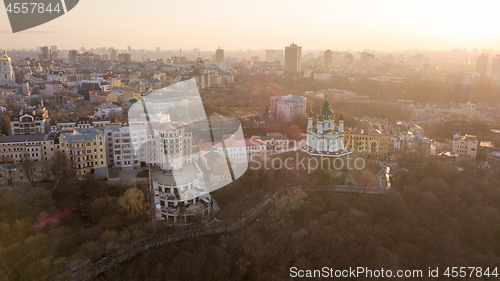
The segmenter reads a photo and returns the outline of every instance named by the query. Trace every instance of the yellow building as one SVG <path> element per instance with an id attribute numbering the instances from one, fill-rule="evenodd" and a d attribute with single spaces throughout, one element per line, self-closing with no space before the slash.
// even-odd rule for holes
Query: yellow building
<path id="1" fill-rule="evenodd" d="M 0 185 L 9 184 L 40 182 L 44 180 L 50 180 L 50 173 L 48 173 L 48 169 L 52 164 L 52 160 L 45 161 L 39 161 L 16 163 L 0 163 Z"/>
<path id="2" fill-rule="evenodd" d="M 60 139 L 60 150 L 67 154 L 72 164 L 72 169 L 75 175 L 82 175 L 93 174 L 96 178 L 107 177 L 106 152 L 104 132 L 100 129 L 90 128 L 85 129 L 77 129 L 71 134 L 61 134 Z"/>
<path id="3" fill-rule="evenodd" d="M 137 100 L 140 100 L 142 96 L 142 93 L 138 92 L 137 93 L 133 93 L 133 98 Z"/>
<path id="4" fill-rule="evenodd" d="M 385 131 L 372 129 L 364 130 L 349 128 L 344 129 L 344 147 L 347 149 L 351 149 L 352 151 L 360 156 L 365 157 L 376 159 L 382 159 L 388 156 L 388 152 L 389 142 L 390 136 Z"/>

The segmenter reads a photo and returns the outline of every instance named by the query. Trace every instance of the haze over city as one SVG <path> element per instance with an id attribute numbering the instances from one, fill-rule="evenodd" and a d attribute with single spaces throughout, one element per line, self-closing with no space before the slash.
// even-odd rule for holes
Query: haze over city
<path id="1" fill-rule="evenodd" d="M 457 1 L 294 1 L 283 2 L 258 0 L 249 2 L 231 1 L 190 1 L 189 6 L 183 1 L 152 1 L 140 2 L 128 0 L 119 1 L 115 0 L 103 1 L 88 0 L 80 2 L 76 8 L 58 19 L 20 33 L 12 34 L 6 13 L 0 13 L 1 38 L 5 47 L 30 49 L 37 45 L 57 45 L 61 49 L 74 49 L 83 46 L 113 46 L 120 49 L 130 45 L 138 49 L 153 49 L 157 47 L 164 49 L 191 49 L 212 50 L 222 45 L 226 50 L 267 49 L 283 48 L 284 42 L 298 42 L 306 49 L 326 49 L 351 50 L 373 49 L 377 50 L 414 49 L 445 50 L 460 48 L 496 49 L 500 44 L 500 19 L 494 6 L 490 1 L 463 2 Z"/>
<path id="2" fill-rule="evenodd" d="M 0 16 L 0 105 L 0 280 L 12 281 L 65 280 L 91 281 L 126 280 L 289 280 L 298 277 L 358 280 L 498 280 L 500 264 L 500 27 L 497 7 L 485 1 L 293 1 L 43 0 L 4 0 L 6 10 Z"/>

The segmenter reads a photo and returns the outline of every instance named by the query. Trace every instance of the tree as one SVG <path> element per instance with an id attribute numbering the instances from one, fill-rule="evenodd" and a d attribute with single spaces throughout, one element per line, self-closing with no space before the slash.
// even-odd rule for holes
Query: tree
<path id="1" fill-rule="evenodd" d="M 122 111 L 114 110 L 112 111 L 110 111 L 108 115 L 108 119 L 109 119 L 113 122 L 117 122 L 122 120 Z"/>
<path id="2" fill-rule="evenodd" d="M 145 200 L 144 193 L 136 187 L 134 187 L 127 190 L 124 195 L 119 198 L 117 204 L 118 202 L 118 209 L 131 220 L 134 220 L 144 214 L 149 204 Z"/>
<path id="3" fill-rule="evenodd" d="M 15 173 L 12 172 L 15 171 L 16 171 L 16 164 L 14 160 L 11 156 L 7 156 L 3 162 L 5 162 L 7 165 L 7 170 L 9 178 L 7 178 L 7 181 L 11 184 L 12 190 L 14 187 L 14 179 Z"/>
<path id="4" fill-rule="evenodd" d="M 69 114 L 68 111 L 61 109 L 51 109 L 53 110 L 49 110 L 49 118 L 57 122 L 61 120 L 64 120 L 69 118 Z"/>
<path id="5" fill-rule="evenodd" d="M 35 164 L 33 163 L 29 152 L 25 151 L 22 155 L 21 153 L 22 159 L 21 163 L 28 178 L 29 182 L 33 185 L 34 185 L 34 168 Z"/>
<path id="6" fill-rule="evenodd" d="M 72 175 L 70 159 L 68 157 L 64 152 L 60 151 L 55 151 L 54 155 L 54 159 L 51 166 L 50 165 L 49 172 L 45 175 L 49 176 L 48 180 L 55 180 L 53 190 L 56 190 L 61 180 L 70 178 Z"/>
<path id="7" fill-rule="evenodd" d="M 11 128 L 10 123 L 11 121 L 9 116 L 5 116 L 2 120 L 1 125 L 1 133 L 6 136 L 11 134 L 10 133 Z"/>
<path id="8" fill-rule="evenodd" d="M 286 134 L 290 139 L 294 139 L 295 140 L 300 139 L 300 134 L 301 136 L 302 132 L 298 126 L 296 125 L 292 125 L 287 128 L 286 129 Z"/>

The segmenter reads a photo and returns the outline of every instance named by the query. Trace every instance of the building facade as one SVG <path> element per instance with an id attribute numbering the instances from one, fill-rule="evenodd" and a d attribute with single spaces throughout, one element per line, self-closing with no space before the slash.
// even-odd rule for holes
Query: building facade
<path id="1" fill-rule="evenodd" d="M 298 44 L 290 44 L 290 46 L 286 46 L 285 49 L 285 70 L 292 74 L 300 74 L 301 70 L 301 69 L 302 47 L 297 45 Z"/>
<path id="2" fill-rule="evenodd" d="M 15 84 L 15 78 L 11 60 L 11 58 L 7 56 L 6 50 L 4 50 L 4 54 L 0 60 L 0 85 L 6 85 L 6 86 Z"/>
<path id="3" fill-rule="evenodd" d="M 37 108 L 27 108 L 22 110 L 17 114 L 11 116 L 11 135 L 26 135 L 45 134 L 49 133 L 50 129 L 50 120 L 48 116 L 48 112 L 45 107 L 41 106 Z"/>
<path id="4" fill-rule="evenodd" d="M 105 179 L 107 177 L 106 152 L 104 131 L 101 129 L 91 128 L 89 129 L 75 129 L 73 133 L 67 134 L 61 134 L 59 140 L 60 146 L 60 150 L 68 156 L 71 162 L 72 170 L 75 175 L 85 175 L 92 174 L 97 177 L 101 176 Z"/>
<path id="5" fill-rule="evenodd" d="M 121 119 L 122 115 L 122 108 L 113 104 L 110 102 L 106 102 L 102 104 L 96 107 L 95 106 L 95 111 L 94 116 L 98 118 L 107 119 Z"/>
<path id="6" fill-rule="evenodd" d="M 458 154 L 462 156 L 470 157 L 475 159 L 477 155 L 478 143 L 476 136 L 472 135 L 467 135 L 461 136 L 459 131 L 457 130 L 454 134 L 452 145 L 452 153 L 454 153 Z"/>
<path id="7" fill-rule="evenodd" d="M 12 136 L 4 136 L 0 138 L 0 162 L 4 163 L 9 162 L 18 163 L 26 161 L 31 162 L 48 161 L 53 159 L 55 151 L 58 150 L 58 143 L 54 135 L 44 134 L 37 135 L 28 135 L 24 136 L 20 135 Z"/>
<path id="8" fill-rule="evenodd" d="M 305 115 L 306 111 L 306 106 L 307 100 L 305 97 L 299 96 L 285 95 L 287 96 L 283 96 L 271 97 L 270 104 L 270 109 L 271 115 L 275 118 L 280 120 L 284 122 L 291 123 L 297 118 L 301 118 Z"/>
<path id="9" fill-rule="evenodd" d="M 345 147 L 360 156 L 375 159 L 383 159 L 388 157 L 388 150 L 389 146 L 390 138 L 389 134 L 382 130 L 372 129 L 363 130 L 350 128 L 346 128 L 344 132 Z"/>
<path id="10" fill-rule="evenodd" d="M 435 153 L 435 151 L 433 151 L 434 142 L 435 141 L 431 139 L 419 134 L 415 134 L 413 137 L 409 138 L 407 142 L 408 150 L 411 150 L 417 153 L 421 156 L 425 157 L 430 156 L 430 155 Z"/>
<path id="11" fill-rule="evenodd" d="M 316 125 L 313 124 L 313 115 L 312 108 L 308 114 L 307 138 L 306 142 L 307 150 L 313 153 L 330 154 L 334 153 L 336 154 L 346 152 L 344 148 L 344 124 L 343 113 L 340 114 L 338 126 L 335 125 L 335 116 L 328 100 L 328 95 L 326 94 L 325 100 L 323 103 L 323 107 L 317 115 Z"/>
<path id="12" fill-rule="evenodd" d="M 224 62 L 224 49 L 221 49 L 220 47 L 216 50 L 215 59 L 216 63 L 220 63 Z"/>

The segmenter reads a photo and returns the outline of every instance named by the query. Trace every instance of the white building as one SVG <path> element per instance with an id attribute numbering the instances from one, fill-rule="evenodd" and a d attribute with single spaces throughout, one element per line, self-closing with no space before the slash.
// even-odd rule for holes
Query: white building
<path id="1" fill-rule="evenodd" d="M 58 81 L 64 83 L 65 83 L 68 81 L 67 74 L 66 75 L 65 71 L 59 70 L 49 70 L 47 74 L 47 81 L 49 82 Z"/>
<path id="2" fill-rule="evenodd" d="M 452 153 L 456 153 L 462 156 L 464 156 L 471 157 L 475 159 L 477 155 L 478 142 L 476 136 L 472 135 L 467 135 L 461 136 L 460 133 L 457 127 L 457 131 L 454 134 L 454 136 L 452 144 Z"/>
<path id="3" fill-rule="evenodd" d="M 473 75 L 470 73 L 448 73 L 446 77 L 446 82 L 450 84 L 451 86 L 458 85 L 472 85 L 473 79 Z"/>
<path id="4" fill-rule="evenodd" d="M 335 116 L 328 100 L 328 94 L 326 94 L 325 100 L 323 103 L 323 107 L 317 115 L 317 120 L 316 125 L 313 125 L 313 115 L 312 108 L 308 114 L 307 139 L 307 145 L 306 149 L 310 152 L 315 153 L 330 154 L 334 153 L 345 152 L 344 145 L 344 124 L 343 113 L 341 113 L 338 126 L 334 125 Z"/>
<path id="5" fill-rule="evenodd" d="M 117 118 L 121 118 L 122 114 L 122 108 L 113 104 L 110 102 L 106 102 L 102 104 L 96 107 L 95 106 L 95 111 L 94 116 L 98 118 L 106 119 Z"/>
<path id="6" fill-rule="evenodd" d="M 423 136 L 424 135 L 415 134 L 415 135 L 407 140 L 407 148 L 419 154 L 424 157 L 426 157 L 435 154 L 435 145 L 434 140 Z"/>
<path id="7" fill-rule="evenodd" d="M 50 129 L 50 121 L 48 116 L 48 112 L 43 106 L 38 108 L 27 108 L 22 110 L 17 114 L 11 116 L 11 135 L 28 135 L 45 134 L 49 133 Z"/>
<path id="8" fill-rule="evenodd" d="M 265 143 L 266 147 L 266 151 L 270 153 L 278 153 L 282 152 L 287 151 L 289 147 L 290 141 L 286 136 L 284 136 L 280 133 L 269 133 L 265 136 L 256 137 L 261 140 Z"/>
<path id="9" fill-rule="evenodd" d="M 412 132 L 409 132 L 405 130 L 401 130 L 403 131 L 398 132 L 394 135 L 390 136 L 389 148 L 399 149 L 406 150 L 408 140 L 412 138 L 414 136 Z"/>
<path id="10" fill-rule="evenodd" d="M 301 96 L 285 95 L 287 96 L 283 96 L 271 97 L 270 102 L 270 111 L 272 116 L 284 122 L 290 123 L 294 121 L 295 118 L 301 118 L 305 115 L 306 111 L 306 107 L 307 99 Z"/>
<path id="11" fill-rule="evenodd" d="M 7 56 L 6 51 L 4 48 L 4 54 L 1 59 L 0 72 L 0 85 L 10 85 L 15 84 L 15 78 L 13 69 L 11 61 L 11 58 Z"/>
<path id="12" fill-rule="evenodd" d="M 58 92 L 63 91 L 64 87 L 64 85 L 62 82 L 56 81 L 52 81 L 54 82 L 46 82 L 45 85 L 45 96 L 48 97 L 52 97 L 54 93 Z"/>

